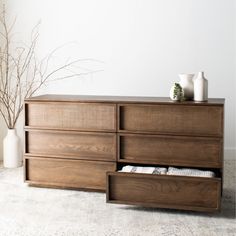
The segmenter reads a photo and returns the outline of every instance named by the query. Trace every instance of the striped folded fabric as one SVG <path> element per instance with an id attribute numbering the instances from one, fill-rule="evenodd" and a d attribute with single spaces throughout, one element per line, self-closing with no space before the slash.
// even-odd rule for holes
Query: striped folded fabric
<path id="1" fill-rule="evenodd" d="M 167 172 L 167 168 L 159 167 L 146 167 L 138 166 L 134 166 L 126 165 L 128 166 L 124 166 L 119 172 L 125 172 L 136 173 L 153 174 L 166 174 Z"/>
<path id="2" fill-rule="evenodd" d="M 181 168 L 169 167 L 167 173 L 167 175 L 174 175 L 187 176 L 204 177 L 214 177 L 215 175 L 215 173 L 211 171 L 206 171 L 195 169 Z"/>

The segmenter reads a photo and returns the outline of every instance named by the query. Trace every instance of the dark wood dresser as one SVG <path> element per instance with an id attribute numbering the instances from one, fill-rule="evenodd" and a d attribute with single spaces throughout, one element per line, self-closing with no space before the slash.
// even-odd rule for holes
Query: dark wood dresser
<path id="1" fill-rule="evenodd" d="M 155 207 L 203 211 L 216 211 L 220 209 L 223 180 L 223 147 L 224 125 L 224 99 L 210 99 L 206 102 L 197 103 L 192 101 L 174 102 L 167 98 L 95 96 L 45 95 L 26 99 L 25 104 L 25 156 L 24 160 L 25 176 L 25 181 L 31 185 L 50 187 L 89 189 L 101 191 L 106 191 L 107 202 L 113 203 L 132 204 Z M 143 166 L 184 167 L 215 171 L 215 178 L 128 173 L 118 172 L 126 164 Z"/>

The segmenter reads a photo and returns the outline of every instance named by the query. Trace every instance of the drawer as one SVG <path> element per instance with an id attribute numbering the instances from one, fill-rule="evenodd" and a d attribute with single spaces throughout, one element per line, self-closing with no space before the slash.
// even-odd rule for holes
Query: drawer
<path id="1" fill-rule="evenodd" d="M 29 130 L 25 132 L 25 137 L 26 145 L 25 150 L 27 154 L 41 155 L 62 158 L 71 158 L 93 160 L 116 161 L 116 133 L 102 133 L 86 132 L 82 132 L 43 130 Z"/>
<path id="2" fill-rule="evenodd" d="M 209 167 L 222 167 L 222 162 L 223 142 L 221 138 L 199 137 L 174 136 L 160 135 L 149 135 L 127 134 L 120 134 L 118 140 L 118 161 L 121 162 L 144 163 L 145 164 L 156 164 L 182 166 Z"/>
<path id="3" fill-rule="evenodd" d="M 186 210 L 205 211 L 218 211 L 220 208 L 220 201 L 221 179 L 217 178 L 191 177 L 161 175 L 139 174 L 129 173 L 109 172 L 107 175 L 107 202 L 114 203 L 138 205 L 142 206 L 164 208 L 182 209 Z"/>
<path id="4" fill-rule="evenodd" d="M 116 168 L 116 164 L 111 162 L 103 162 L 95 161 L 97 162 L 90 161 L 76 160 L 50 159 L 35 157 L 26 157 L 25 160 L 25 181 L 33 185 L 49 187 L 74 188 L 90 189 L 99 190 L 105 191 L 106 185 L 106 171 L 114 171 Z"/>
<path id="5" fill-rule="evenodd" d="M 37 103 L 25 103 L 25 126 L 37 127 L 74 130 L 99 131 L 116 131 L 116 105 L 112 104 L 90 103 L 77 103 L 55 102 L 49 102 L 41 103 L 35 102 Z"/>
<path id="6" fill-rule="evenodd" d="M 214 136 L 223 136 L 223 106 L 202 106 L 198 105 L 193 106 L 189 105 L 138 105 L 128 104 L 126 105 L 119 105 L 119 127 L 119 131 L 127 131 L 149 133 L 175 134 L 184 135 Z"/>

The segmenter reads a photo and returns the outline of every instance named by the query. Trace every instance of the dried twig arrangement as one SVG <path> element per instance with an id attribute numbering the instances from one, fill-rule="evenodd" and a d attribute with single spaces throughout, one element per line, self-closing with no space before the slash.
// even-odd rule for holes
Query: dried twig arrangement
<path id="1" fill-rule="evenodd" d="M 0 112 L 8 128 L 11 129 L 15 128 L 16 123 L 23 109 L 24 99 L 33 96 L 42 86 L 47 84 L 47 82 L 79 76 L 86 74 L 92 73 L 95 71 L 89 71 L 81 73 L 76 73 L 74 70 L 77 66 L 79 62 L 86 60 L 92 60 L 90 59 L 83 59 L 67 62 L 53 70 L 49 71 L 49 63 L 55 53 L 59 48 L 56 49 L 43 59 L 38 62 L 36 55 L 36 47 L 39 34 L 38 33 L 38 25 L 31 31 L 31 42 L 28 48 L 24 44 L 13 47 L 13 29 L 16 21 L 9 25 L 6 20 L 5 7 L 4 10 L 0 15 L 0 93 Z"/>

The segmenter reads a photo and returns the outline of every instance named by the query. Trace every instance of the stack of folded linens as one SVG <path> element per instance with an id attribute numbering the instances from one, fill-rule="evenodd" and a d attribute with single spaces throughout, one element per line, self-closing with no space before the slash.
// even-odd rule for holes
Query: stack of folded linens
<path id="1" fill-rule="evenodd" d="M 195 169 L 181 168 L 169 167 L 167 173 L 167 175 L 174 175 L 187 176 L 204 177 L 214 177 L 215 175 L 215 173 L 211 171 L 206 171 Z"/>
<path id="2" fill-rule="evenodd" d="M 181 168 L 169 167 L 168 169 L 163 167 L 151 167 L 135 166 L 128 165 L 124 166 L 119 172 L 139 173 L 148 174 L 156 174 L 165 175 L 163 174 L 172 175 L 184 176 L 203 177 L 215 177 L 215 173 L 213 171 L 203 170 L 193 169 L 185 168 Z"/>
<path id="3" fill-rule="evenodd" d="M 134 166 L 126 165 L 128 166 L 124 166 L 119 172 L 125 172 L 136 173 L 153 174 L 166 174 L 167 172 L 167 168 L 159 167 L 146 167 L 138 166 Z"/>

